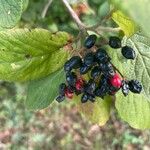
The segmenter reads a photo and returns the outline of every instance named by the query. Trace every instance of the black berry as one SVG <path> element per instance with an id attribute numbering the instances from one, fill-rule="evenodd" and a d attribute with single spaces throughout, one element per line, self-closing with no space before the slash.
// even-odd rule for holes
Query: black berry
<path id="1" fill-rule="evenodd" d="M 64 96 L 65 94 L 66 85 L 67 84 L 63 83 L 59 85 L 59 95 Z"/>
<path id="2" fill-rule="evenodd" d="M 80 68 L 80 74 L 82 75 L 87 73 L 90 69 L 90 67 L 84 64 L 82 64 L 82 66 Z"/>
<path id="3" fill-rule="evenodd" d="M 64 70 L 67 72 L 72 70 L 73 69 L 77 69 L 82 65 L 82 61 L 80 57 L 78 56 L 73 56 L 71 59 L 66 62 L 64 66 Z"/>
<path id="4" fill-rule="evenodd" d="M 65 97 L 65 96 L 60 95 L 56 97 L 56 101 L 60 103 L 60 102 L 64 101 Z"/>
<path id="5" fill-rule="evenodd" d="M 90 79 L 86 85 L 85 86 L 85 93 L 87 93 L 91 95 L 93 95 L 96 88 L 96 82 L 95 84 L 94 80 Z"/>
<path id="6" fill-rule="evenodd" d="M 91 77 L 94 79 L 98 78 L 100 76 L 101 72 L 100 68 L 97 66 L 95 66 L 91 71 Z"/>
<path id="7" fill-rule="evenodd" d="M 97 63 L 105 63 L 109 61 L 110 61 L 110 59 L 106 51 L 105 50 L 100 48 L 101 49 L 98 49 L 95 55 L 95 56 Z"/>
<path id="8" fill-rule="evenodd" d="M 109 77 L 113 77 L 115 75 L 115 71 L 111 63 L 109 61 L 108 63 L 102 64 L 99 65 L 100 68 L 105 76 Z"/>
<path id="9" fill-rule="evenodd" d="M 87 94 L 83 94 L 81 98 L 81 102 L 84 103 L 86 103 L 88 100 L 88 95 Z"/>
<path id="10" fill-rule="evenodd" d="M 123 80 L 122 83 L 122 93 L 125 95 L 123 96 L 127 96 L 129 92 L 129 86 L 127 81 Z"/>
<path id="11" fill-rule="evenodd" d="M 129 90 L 134 93 L 141 93 L 142 89 L 142 87 L 141 83 L 137 80 L 132 80 L 130 81 L 129 82 Z"/>
<path id="12" fill-rule="evenodd" d="M 66 80 L 68 84 L 68 85 L 73 86 L 75 86 L 77 78 L 77 77 L 74 72 L 70 72 L 66 74 Z"/>
<path id="13" fill-rule="evenodd" d="M 121 42 L 120 38 L 116 37 L 117 36 L 113 36 L 109 38 L 109 43 L 110 47 L 115 48 L 113 49 L 121 48 Z"/>
<path id="14" fill-rule="evenodd" d="M 94 46 L 95 42 L 96 42 L 97 36 L 93 34 L 89 36 L 88 36 L 85 41 L 84 44 L 85 47 L 89 49 Z"/>
<path id="15" fill-rule="evenodd" d="M 94 56 L 95 58 L 94 53 L 90 52 L 91 53 L 88 53 L 85 55 L 83 63 L 88 66 L 92 66 L 94 63 Z"/>
<path id="16" fill-rule="evenodd" d="M 123 49 L 121 51 L 123 56 L 127 59 L 133 59 L 134 60 L 136 56 L 136 54 L 134 50 L 130 47 L 129 46 L 125 46 L 121 48 Z"/>

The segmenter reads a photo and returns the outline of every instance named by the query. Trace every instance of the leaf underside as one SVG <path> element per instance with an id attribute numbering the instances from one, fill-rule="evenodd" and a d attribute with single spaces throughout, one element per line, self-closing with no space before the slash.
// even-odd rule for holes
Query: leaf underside
<path id="1" fill-rule="evenodd" d="M 27 95 L 26 102 L 25 100 L 25 105 L 26 105 L 28 109 L 35 110 L 44 109 L 42 108 L 48 107 L 50 103 L 52 103 L 55 98 L 58 94 L 58 92 L 59 84 L 65 80 L 65 77 L 64 72 L 62 69 L 53 73 L 47 77 L 37 80 L 31 81 L 28 86 Z"/>

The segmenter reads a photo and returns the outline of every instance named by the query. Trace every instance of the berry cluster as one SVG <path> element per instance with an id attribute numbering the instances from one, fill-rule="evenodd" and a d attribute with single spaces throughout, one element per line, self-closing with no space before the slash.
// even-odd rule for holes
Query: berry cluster
<path id="1" fill-rule="evenodd" d="M 96 97 L 104 98 L 104 96 L 109 95 L 115 95 L 117 91 L 122 88 L 122 92 L 126 97 L 130 91 L 134 93 L 140 93 L 142 90 L 142 86 L 139 81 L 135 80 L 127 81 L 129 80 L 124 79 L 120 75 L 118 71 L 111 62 L 111 58 L 108 55 L 105 49 L 99 48 L 94 52 L 90 51 L 82 58 L 78 56 L 74 56 L 70 59 L 64 64 L 64 70 L 66 73 L 66 83 L 64 83 L 60 84 L 59 89 L 59 96 L 55 99 L 59 102 L 63 101 L 66 97 L 70 99 L 72 99 L 74 95 L 78 95 L 82 94 L 81 98 L 81 102 L 84 103 L 88 101 L 94 102 Z M 123 56 L 128 59 L 134 59 L 135 57 L 135 52 L 131 47 L 127 46 L 121 47 L 121 40 L 117 37 L 110 37 L 109 42 L 110 47 L 115 48 L 113 49 L 121 48 L 121 50 Z M 86 38 L 86 39 L 84 43 L 84 47 L 89 50 L 90 49 L 95 45 L 97 39 L 96 35 L 91 35 Z M 84 74 L 88 74 L 89 78 L 90 78 L 88 82 L 84 78 Z"/>

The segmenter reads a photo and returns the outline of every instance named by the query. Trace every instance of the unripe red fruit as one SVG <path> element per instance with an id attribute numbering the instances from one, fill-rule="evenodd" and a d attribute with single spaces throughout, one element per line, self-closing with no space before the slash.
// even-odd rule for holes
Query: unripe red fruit
<path id="1" fill-rule="evenodd" d="M 70 99 L 74 98 L 73 97 L 73 91 L 69 90 L 71 89 L 66 88 L 65 92 L 65 96 Z"/>
<path id="2" fill-rule="evenodd" d="M 110 80 L 111 85 L 114 87 L 115 87 L 119 89 L 121 87 L 122 83 L 121 77 L 119 76 L 120 75 L 116 73 Z"/>
<path id="3" fill-rule="evenodd" d="M 75 84 L 76 89 L 80 91 L 83 87 L 84 82 L 83 81 L 82 79 L 78 79 L 76 82 L 76 86 Z"/>

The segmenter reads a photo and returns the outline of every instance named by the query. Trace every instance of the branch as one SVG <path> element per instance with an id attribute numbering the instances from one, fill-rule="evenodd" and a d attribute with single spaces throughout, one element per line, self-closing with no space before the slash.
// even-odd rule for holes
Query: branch
<path id="1" fill-rule="evenodd" d="M 100 26 L 101 24 L 101 22 L 97 24 L 90 27 L 86 26 L 80 19 L 70 5 L 67 0 L 62 0 L 62 1 L 70 14 L 73 19 L 82 33 L 82 31 L 86 31 L 90 30 L 88 31 L 93 31 L 97 33 L 104 32 L 119 32 L 120 30 L 120 28 L 115 28 Z M 106 19 L 105 17 L 104 21 Z M 112 15 L 112 12 L 111 13 Z M 110 15 L 109 16 L 110 18 Z"/>
<path id="2" fill-rule="evenodd" d="M 42 18 L 46 18 L 45 17 L 50 6 L 53 1 L 54 0 L 48 0 L 48 1 L 43 10 L 41 16 Z"/>
<path id="3" fill-rule="evenodd" d="M 62 1 L 68 10 L 73 19 L 77 25 L 80 30 L 82 30 L 86 28 L 85 26 L 81 21 L 75 12 L 71 7 L 67 0 L 62 0 Z"/>

